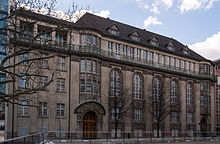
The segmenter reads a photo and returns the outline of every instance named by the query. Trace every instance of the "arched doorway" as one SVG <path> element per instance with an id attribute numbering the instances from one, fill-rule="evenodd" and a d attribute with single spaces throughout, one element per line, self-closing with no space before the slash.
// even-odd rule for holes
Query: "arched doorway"
<path id="1" fill-rule="evenodd" d="M 83 118 L 83 138 L 86 139 L 92 139 L 97 138 L 97 116 L 94 112 L 90 111 L 86 113 Z"/>
<path id="2" fill-rule="evenodd" d="M 204 118 L 202 118 L 200 123 L 201 125 L 201 131 L 202 137 L 205 137 L 206 136 L 207 128 L 207 120 Z"/>

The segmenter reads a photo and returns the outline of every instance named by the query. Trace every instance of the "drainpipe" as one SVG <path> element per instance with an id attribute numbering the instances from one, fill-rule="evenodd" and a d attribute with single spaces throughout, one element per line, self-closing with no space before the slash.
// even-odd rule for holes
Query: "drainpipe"
<path id="1" fill-rule="evenodd" d="M 71 112 L 71 105 L 70 107 L 71 103 L 71 32 L 70 35 L 70 42 L 69 57 L 69 106 L 68 121 L 68 139 L 70 139 L 70 126 Z"/>

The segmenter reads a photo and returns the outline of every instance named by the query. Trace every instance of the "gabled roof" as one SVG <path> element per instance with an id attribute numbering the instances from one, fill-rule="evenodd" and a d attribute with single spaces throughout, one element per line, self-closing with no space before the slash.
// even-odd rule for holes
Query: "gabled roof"
<path id="1" fill-rule="evenodd" d="M 157 37 L 159 45 L 158 50 L 164 51 L 185 57 L 201 61 L 209 61 L 200 55 L 189 49 L 189 55 L 184 54 L 184 53 L 180 50 L 185 49 L 186 46 L 174 39 L 164 36 L 148 31 L 125 24 L 106 18 L 100 17 L 90 13 L 87 13 L 81 17 L 76 23 L 76 27 L 83 29 L 89 29 L 97 31 L 106 36 L 108 36 L 117 39 L 123 40 L 142 45 L 152 48 L 156 48 L 151 46 L 147 41 L 153 37 Z M 106 29 L 115 24 L 116 25 L 120 31 L 120 36 L 114 36 L 109 34 Z M 129 39 L 129 35 L 133 32 L 137 32 L 140 36 L 140 41 L 136 42 Z M 166 46 L 171 40 L 177 49 L 173 52 L 169 51 Z"/>

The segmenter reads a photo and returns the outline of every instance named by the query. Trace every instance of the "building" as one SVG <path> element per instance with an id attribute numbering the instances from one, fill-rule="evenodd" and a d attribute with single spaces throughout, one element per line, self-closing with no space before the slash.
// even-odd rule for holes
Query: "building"
<path id="1" fill-rule="evenodd" d="M 8 5 L 9 1 L 7 0 L 1 0 L 0 3 L 0 19 L 1 19 L 7 16 L 8 14 Z M 5 114 L 5 104 L 4 102 L 0 100 L 0 114 L 1 130 L 4 126 Z M 0 62 L 6 55 L 6 48 L 1 44 L 0 45 Z M 6 38 L 1 32 L 0 37 L 0 39 L 1 43 L 6 43 Z M 7 20 L 3 20 L 1 21 L 0 22 L 0 28 L 3 28 L 6 24 L 7 26 Z M 5 79 L 5 72 L 4 74 L 1 70 L 0 73 L 0 81 L 4 81 Z M 4 85 L 0 85 L 0 92 L 1 90 L 4 94 L 6 91 L 6 86 Z"/>
<path id="2" fill-rule="evenodd" d="M 219 137 L 220 133 L 220 59 L 218 59 L 214 61 L 215 67 L 215 75 L 217 80 L 215 86 L 215 92 L 216 108 L 216 112 L 215 110 L 216 116 L 216 132 Z"/>
<path id="3" fill-rule="evenodd" d="M 115 127 L 115 120 L 117 120 L 117 127 L 118 137 L 124 136 L 124 131 L 128 137 L 145 137 L 150 135 L 145 131 L 152 131 L 155 137 L 157 132 L 155 119 L 149 110 L 151 101 L 157 101 L 160 93 L 165 84 L 168 89 L 164 95 L 173 104 L 178 103 L 178 109 L 171 112 L 160 124 L 160 135 L 164 135 L 163 132 L 168 132 L 167 136 L 182 136 L 184 135 L 191 136 L 197 132 L 210 133 L 215 133 L 214 106 L 214 85 L 215 79 L 213 75 L 213 63 L 191 50 L 186 46 L 174 39 L 131 26 L 106 18 L 87 13 L 75 23 L 65 21 L 34 13 L 27 11 L 21 11 L 17 21 L 20 25 L 20 29 L 24 29 L 27 33 L 35 35 L 39 32 L 47 30 L 58 25 L 65 26 L 62 30 L 55 32 L 40 38 L 40 42 L 45 39 L 50 38 L 52 42 L 39 47 L 38 52 L 43 55 L 55 54 L 55 57 L 41 62 L 44 76 L 39 81 L 40 86 L 45 83 L 51 78 L 50 66 L 57 72 L 54 80 L 45 90 L 39 93 L 44 99 L 34 99 L 40 106 L 40 108 L 24 106 L 30 101 L 19 99 L 20 105 L 15 105 L 14 114 L 14 135 L 20 136 L 40 131 L 64 131 L 79 132 L 78 137 L 91 138 L 97 138 L 104 137 L 103 132 L 110 132 L 109 136 L 114 137 Z M 8 135 L 10 138 L 12 126 L 12 107 L 9 103 L 8 116 Z M 16 43 L 17 47 L 24 48 L 29 41 L 29 37 L 21 36 Z M 27 79 L 16 82 L 16 90 L 31 86 Z M 118 105 L 114 105 L 113 100 L 119 97 L 123 98 Z M 23 17 L 37 21 L 30 25 Z M 21 73 L 25 66 L 20 66 L 16 71 Z M 122 114 L 121 111 L 125 108 L 129 109 Z M 20 58 L 31 57 L 31 54 Z M 9 85 L 9 92 L 13 91 Z M 91 133 L 85 133 L 91 130 Z M 80 132 L 84 132 L 82 136 Z"/>

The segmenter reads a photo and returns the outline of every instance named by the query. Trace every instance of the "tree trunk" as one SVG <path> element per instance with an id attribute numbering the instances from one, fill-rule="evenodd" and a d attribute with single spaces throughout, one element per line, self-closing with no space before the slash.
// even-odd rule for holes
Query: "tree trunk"
<path id="1" fill-rule="evenodd" d="M 160 136 L 159 129 L 160 131 L 160 123 L 158 119 L 157 121 L 157 138 L 161 137 Z"/>

